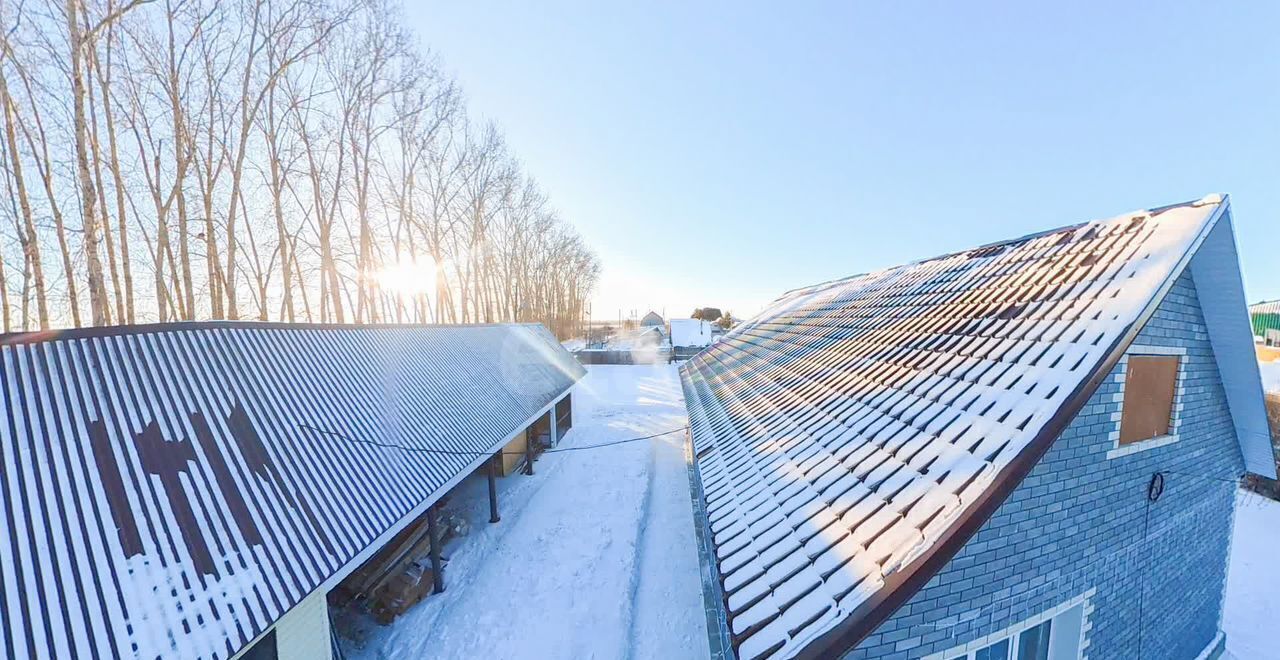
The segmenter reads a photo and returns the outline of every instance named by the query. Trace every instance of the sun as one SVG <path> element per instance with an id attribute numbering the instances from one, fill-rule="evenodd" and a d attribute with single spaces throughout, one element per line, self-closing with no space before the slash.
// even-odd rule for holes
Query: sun
<path id="1" fill-rule="evenodd" d="M 383 291 L 407 298 L 435 292 L 437 267 L 433 259 L 428 256 L 404 260 L 390 264 L 375 272 L 374 277 Z"/>

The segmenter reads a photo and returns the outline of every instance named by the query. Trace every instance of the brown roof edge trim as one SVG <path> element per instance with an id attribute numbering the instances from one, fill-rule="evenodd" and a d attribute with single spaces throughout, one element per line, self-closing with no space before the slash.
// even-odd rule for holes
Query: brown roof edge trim
<path id="1" fill-rule="evenodd" d="M 1094 371 L 1073 393 L 1022 453 L 998 474 L 993 483 L 963 517 L 951 526 L 933 546 L 907 568 L 886 578 L 884 587 L 833 628 L 807 644 L 795 657 L 809 659 L 837 657 L 859 644 L 913 596 L 954 557 L 1026 477 L 1101 385 L 1163 301 L 1204 241 L 1230 206 L 1226 196 L 1210 216 L 1164 282 L 1137 318 L 1113 344 L 1107 356 Z"/>
<path id="2" fill-rule="evenodd" d="M 298 323 L 242 320 L 232 321 L 209 320 L 84 327 L 8 333 L 0 333 L 0 346 L 26 344 L 64 340 L 186 331 L 228 329 L 323 330 L 405 329 L 420 328 L 469 328 L 492 327 L 545 326 L 540 323 L 480 323 L 470 324 L 408 323 L 373 323 L 367 324 L 302 322 Z"/>

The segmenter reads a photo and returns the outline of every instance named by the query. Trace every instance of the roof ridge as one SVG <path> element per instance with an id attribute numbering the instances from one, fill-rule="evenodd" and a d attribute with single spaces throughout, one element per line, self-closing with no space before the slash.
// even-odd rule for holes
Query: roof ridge
<path id="1" fill-rule="evenodd" d="M 1176 208 L 1195 207 L 1211 204 L 1229 205 L 1229 196 L 1221 193 L 1212 193 L 1199 199 L 1186 201 L 1149 209 L 1140 209 L 1115 215 L 1107 218 L 1100 218 L 1061 226 L 1024 235 L 1019 237 L 999 240 L 975 246 L 888 266 L 878 269 L 849 275 L 806 286 L 797 287 L 783 292 L 774 302 L 796 293 L 814 291 L 846 281 L 899 268 L 917 265 L 981 250 L 1015 244 L 1070 230 L 1074 230 L 1089 224 L 1115 222 L 1145 216 L 1152 217 Z"/>
<path id="2" fill-rule="evenodd" d="M 454 324 L 442 323 L 328 323 L 312 322 L 294 323 L 278 321 L 234 320 L 199 320 L 116 325 L 0 333 L 0 346 L 19 344 L 29 344 L 64 340 L 193 331 L 215 329 L 329 330 L 383 330 L 406 329 L 455 329 L 501 327 L 546 327 L 537 322 L 479 323 Z"/>

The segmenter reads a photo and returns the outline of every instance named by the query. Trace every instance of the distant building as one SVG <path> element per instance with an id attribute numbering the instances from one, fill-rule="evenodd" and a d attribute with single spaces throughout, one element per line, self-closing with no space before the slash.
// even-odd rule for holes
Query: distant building
<path id="1" fill-rule="evenodd" d="M 1228 202 L 1217 195 L 1201 201 L 1077 225 L 789 292 L 760 314 L 687 362 L 681 371 L 691 427 L 694 499 L 713 659 L 843 658 L 847 660 L 1075 660 L 1081 658 L 1217 658 L 1223 654 L 1222 612 L 1237 479 L 1244 470 L 1275 478 L 1275 464 L 1251 338 Z"/>
<path id="2" fill-rule="evenodd" d="M 1259 303 L 1249 307 L 1249 311 L 1254 335 L 1264 345 L 1270 347 L 1280 347 L 1280 300 Z"/>
<path id="3" fill-rule="evenodd" d="M 694 319 L 671 319 L 670 324 L 670 344 L 674 352 L 674 359 L 687 359 L 703 349 L 714 341 L 714 325 L 704 320 Z"/>
<path id="4" fill-rule="evenodd" d="M 653 311 L 649 311 L 641 320 L 640 323 L 641 327 L 665 327 L 665 322 L 662 316 Z"/>

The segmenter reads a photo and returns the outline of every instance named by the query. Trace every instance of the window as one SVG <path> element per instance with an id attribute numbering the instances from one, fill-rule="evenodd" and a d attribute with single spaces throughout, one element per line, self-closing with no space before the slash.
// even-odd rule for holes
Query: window
<path id="1" fill-rule="evenodd" d="M 1133 345 L 1121 359 L 1113 373 L 1113 379 L 1120 389 L 1114 400 L 1121 402 L 1120 409 L 1113 414 L 1114 425 L 1110 433 L 1112 447 L 1106 458 L 1113 459 L 1178 442 L 1183 405 L 1181 394 L 1185 380 L 1187 366 L 1186 349 L 1182 347 Z"/>
<path id="2" fill-rule="evenodd" d="M 1089 607 L 1088 598 L 1091 592 L 1021 623 L 942 654 L 931 656 L 927 660 L 1078 660 L 1082 654 L 1085 610 Z"/>
<path id="3" fill-rule="evenodd" d="M 1018 645 L 1017 660 L 1048 660 L 1049 654 L 1049 645 L 1052 619 L 1044 621 L 1040 624 L 1022 632 L 1018 637 Z"/>
<path id="4" fill-rule="evenodd" d="M 994 643 L 974 651 L 969 655 L 956 656 L 956 660 L 1011 660 L 1049 660 L 1049 638 L 1052 619 L 1043 622 L 1016 635 L 1002 639 Z"/>
<path id="5" fill-rule="evenodd" d="M 1170 430 L 1180 362 L 1180 357 L 1176 355 L 1133 355 L 1128 357 L 1125 379 L 1119 444 L 1122 446 L 1169 435 Z"/>

